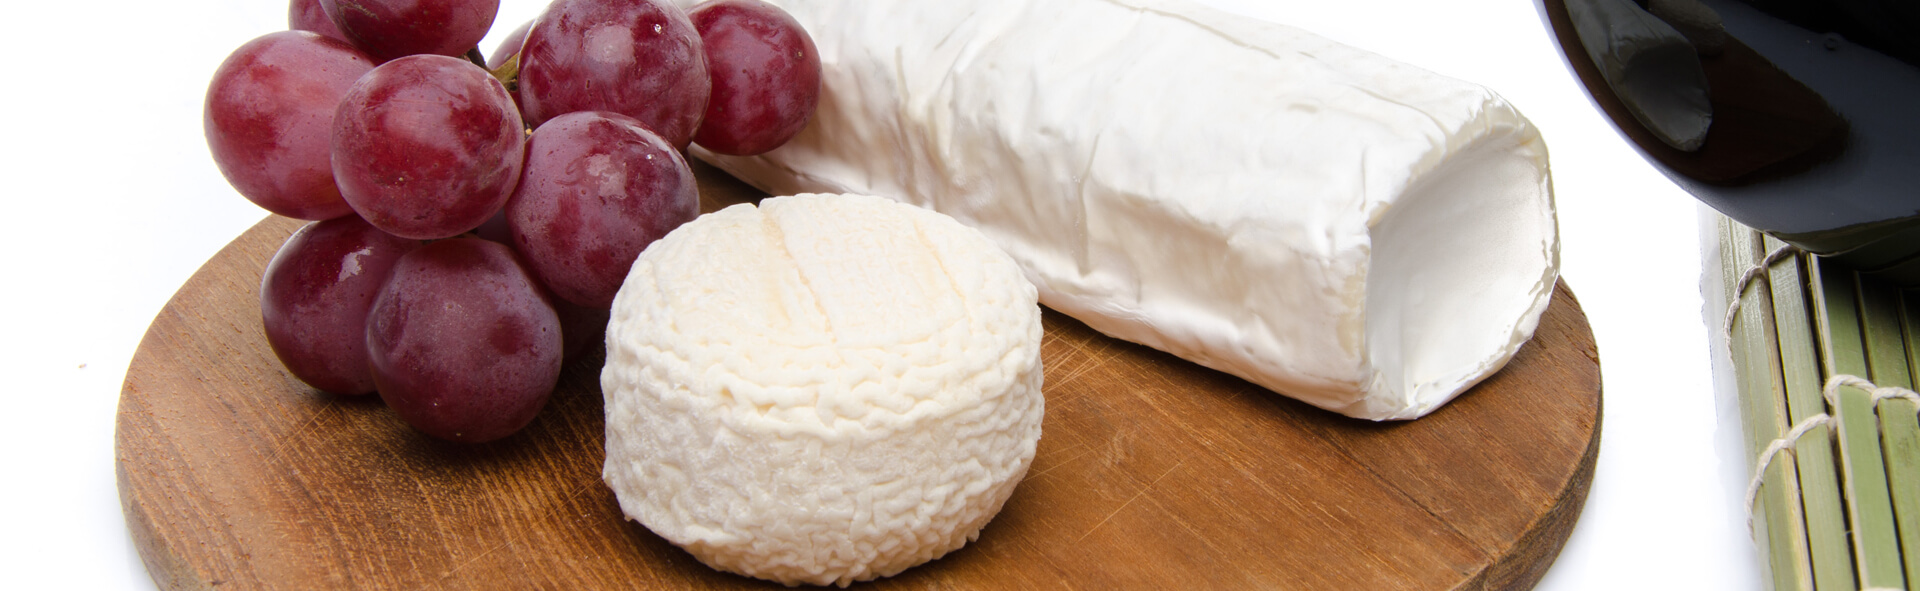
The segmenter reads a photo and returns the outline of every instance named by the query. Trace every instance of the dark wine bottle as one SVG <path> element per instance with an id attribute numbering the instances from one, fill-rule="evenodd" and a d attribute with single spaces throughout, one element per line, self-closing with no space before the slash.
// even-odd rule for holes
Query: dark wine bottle
<path id="1" fill-rule="evenodd" d="M 1579 76 L 1595 103 L 1644 156 L 1684 189 L 1728 217 L 1804 249 L 1903 286 L 1920 287 L 1920 3 L 1861 0 L 1544 0 L 1545 13 L 1570 68 Z"/>

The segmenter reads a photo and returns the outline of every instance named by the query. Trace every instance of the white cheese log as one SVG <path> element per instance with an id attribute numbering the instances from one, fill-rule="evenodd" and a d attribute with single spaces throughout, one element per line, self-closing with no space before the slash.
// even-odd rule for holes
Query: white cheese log
<path id="1" fill-rule="evenodd" d="M 817 192 L 880 194 L 943 212 L 979 229 L 1013 256 L 1039 290 L 1041 302 L 1106 334 L 1153 347 L 1331 411 L 1376 420 L 1422 417 L 1501 368 L 1532 334 L 1557 280 L 1558 240 L 1545 146 L 1534 127 L 1503 99 L 1481 86 L 1453 80 L 1289 27 L 1245 19 L 1186 3 L 1149 0 L 988 0 L 969 2 L 774 0 L 811 32 L 825 65 L 823 97 L 810 125 L 790 144 L 758 157 L 724 157 L 695 148 L 695 155 L 774 195 Z"/>

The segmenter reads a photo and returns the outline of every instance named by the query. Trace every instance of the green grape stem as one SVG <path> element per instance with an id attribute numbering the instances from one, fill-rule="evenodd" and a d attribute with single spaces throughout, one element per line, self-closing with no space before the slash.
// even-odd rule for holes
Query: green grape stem
<path id="1" fill-rule="evenodd" d="M 515 53 L 507 58 L 498 68 L 490 69 L 489 73 L 498 80 L 511 92 L 517 92 L 517 81 L 519 73 L 519 54 Z"/>

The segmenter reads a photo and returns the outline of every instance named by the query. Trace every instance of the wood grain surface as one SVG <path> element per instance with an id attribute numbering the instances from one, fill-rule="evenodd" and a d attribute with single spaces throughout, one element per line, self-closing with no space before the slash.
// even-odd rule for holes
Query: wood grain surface
<path id="1" fill-rule="evenodd" d="M 977 542 L 936 561 L 865 586 L 926 589 L 1260 588 L 1265 589 L 1503 589 L 1532 587 L 1556 556 L 1579 514 L 1593 473 L 1601 415 L 1599 368 L 1592 333 L 1573 295 L 1561 285 L 1534 339 L 1506 369 L 1434 414 L 1417 421 L 1380 424 L 1333 415 L 1150 349 L 1105 337 L 1049 309 L 1043 353 L 1047 407 L 1039 450 L 1027 478 Z M 777 587 L 709 569 L 622 515 L 600 476 L 603 422 L 596 353 L 570 363 L 549 405 L 525 432 L 478 447 L 438 442 L 409 429 L 374 396 L 349 398 L 315 392 L 281 368 L 262 336 L 256 289 L 265 262 L 299 223 L 275 216 L 239 237 L 195 274 L 154 320 L 125 378 L 116 431 L 118 481 L 126 520 L 148 569 L 162 588 L 564 589 Z M 705 210 L 755 197 L 751 189 L 699 165 Z"/>

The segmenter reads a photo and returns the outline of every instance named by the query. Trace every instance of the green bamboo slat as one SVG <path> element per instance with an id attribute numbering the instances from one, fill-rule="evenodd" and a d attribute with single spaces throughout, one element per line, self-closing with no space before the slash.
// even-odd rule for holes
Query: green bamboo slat
<path id="1" fill-rule="evenodd" d="M 1901 298 L 1897 289 L 1855 273 L 1864 343 L 1866 342 L 1870 380 L 1878 386 L 1911 389 L 1913 384 L 1902 329 Z M 1873 453 L 1880 458 L 1863 458 L 1863 470 L 1879 468 L 1878 479 L 1864 478 L 1858 482 L 1863 487 L 1878 486 L 1887 499 L 1885 523 L 1862 523 L 1856 528 L 1874 537 L 1873 545 L 1865 550 L 1879 553 L 1878 559 L 1887 562 L 1871 582 L 1877 586 L 1900 588 L 1907 584 L 1893 500 L 1890 459 L 1885 454 L 1885 434 L 1878 405 L 1873 402 L 1871 393 L 1867 393 L 1865 407 L 1873 416 L 1867 424 L 1875 436 Z M 1870 488 L 1861 492 L 1862 499 L 1872 496 L 1874 491 Z"/>
<path id="2" fill-rule="evenodd" d="M 1901 308 L 1901 297 L 1897 289 L 1867 278 L 1856 276 L 1861 315 L 1861 324 L 1870 375 L 1868 379 L 1880 386 L 1912 388 L 1912 381 L 1902 329 Z"/>
<path id="3" fill-rule="evenodd" d="M 1851 551 L 1831 429 L 1823 425 L 1812 428 L 1794 443 L 1794 457 L 1799 479 L 1815 589 L 1856 589 Z M 1800 257 L 1792 257 L 1770 269 L 1774 313 L 1790 424 L 1797 425 L 1811 417 L 1827 413 L 1815 330 L 1809 308 L 1812 299 L 1808 279 L 1800 264 Z M 1765 247 L 1769 253 L 1785 244 L 1768 236 Z"/>
<path id="4" fill-rule="evenodd" d="M 1913 402 L 1902 399 L 1888 399 L 1877 405 L 1889 484 L 1900 542 L 1902 547 L 1908 591 L 1920 591 L 1920 418 L 1916 417 L 1917 406 Z M 1907 293 L 1901 299 L 1900 318 L 1909 369 L 1920 368 L 1920 327 L 1920 293 Z M 1905 387 L 1912 389 L 1915 384 L 1910 383 Z"/>
<path id="5" fill-rule="evenodd" d="M 1747 446 L 1751 457 L 1756 457 L 1789 431 L 1787 417 L 1770 291 L 1757 285 L 1740 292 L 1739 278 L 1764 257 L 1759 233 L 1723 221 L 1722 260 L 1730 263 L 1723 269 L 1729 302 L 1738 299 L 1740 307 L 1728 339 L 1740 395 Z M 1775 590 L 1813 590 L 1812 567 L 1799 495 L 1800 485 L 1793 463 L 1774 458 L 1758 476 L 1762 482 L 1752 515 L 1756 538 L 1766 548 L 1766 574 Z"/>
<path id="6" fill-rule="evenodd" d="M 1855 566 L 1862 587 L 1903 588 L 1904 579 L 1880 444 L 1878 427 L 1868 391 L 1842 386 L 1838 392 L 1838 403 L 1832 413 L 1837 418 L 1843 490 L 1847 497 L 1849 522 L 1852 526 Z M 1826 260 L 1816 259 L 1815 271 L 1818 275 L 1816 323 L 1823 331 L 1823 357 L 1828 375 L 1868 376 L 1869 372 L 1855 273 Z"/>
<path id="7" fill-rule="evenodd" d="M 1881 402 L 1878 408 L 1883 436 L 1882 444 L 1887 464 L 1887 474 L 1903 556 L 1908 591 L 1920 591 L 1920 420 L 1914 419 L 1920 407 L 1909 401 L 1901 399 L 1890 399 Z"/>

